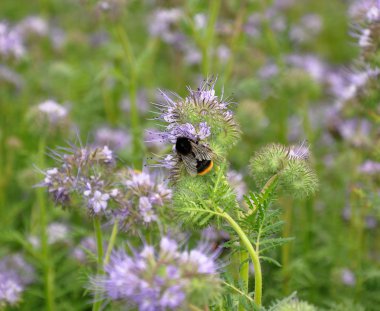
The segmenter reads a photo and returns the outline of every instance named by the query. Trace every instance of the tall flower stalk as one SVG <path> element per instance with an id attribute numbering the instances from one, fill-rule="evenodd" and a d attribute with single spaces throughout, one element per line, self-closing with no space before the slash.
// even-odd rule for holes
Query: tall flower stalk
<path id="1" fill-rule="evenodd" d="M 173 145 L 173 152 L 161 160 L 161 166 L 169 169 L 172 182 L 174 210 L 182 221 L 195 227 L 201 227 L 211 224 L 220 225 L 222 219 L 235 234 L 230 238 L 240 244 L 240 281 L 243 285 L 243 290 L 247 295 L 249 287 L 249 271 L 247 267 L 247 258 L 253 263 L 255 274 L 254 302 L 259 307 L 262 303 L 262 275 L 260 259 L 262 251 L 260 247 L 275 233 L 271 228 L 280 226 L 272 226 L 278 215 L 277 211 L 273 212 L 269 207 L 277 185 L 295 196 L 305 196 L 314 192 L 317 185 L 316 177 L 306 161 L 308 157 L 308 149 L 301 146 L 288 148 L 280 145 L 269 146 L 255 156 L 251 163 L 251 168 L 258 183 L 266 182 L 260 194 L 250 193 L 246 200 L 248 208 L 240 206 L 235 193 L 229 184 L 226 175 L 226 153 L 236 143 L 240 132 L 229 103 L 217 97 L 214 90 L 215 81 L 206 81 L 196 90 L 189 89 L 189 96 L 182 98 L 176 95 L 172 98 L 163 93 L 165 103 L 158 104 L 160 111 L 159 119 L 166 123 L 166 130 L 161 133 L 159 138 Z M 273 244 L 280 245 L 288 240 L 287 239 L 273 239 Z M 210 164 L 206 173 L 198 168 Z M 239 310 L 244 310 L 244 303 L 239 303 Z M 182 147 L 186 144 L 190 145 L 188 149 Z"/>

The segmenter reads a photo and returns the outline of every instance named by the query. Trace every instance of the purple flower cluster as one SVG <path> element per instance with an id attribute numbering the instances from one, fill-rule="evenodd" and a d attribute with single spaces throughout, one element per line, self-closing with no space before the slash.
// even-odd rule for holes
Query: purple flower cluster
<path id="1" fill-rule="evenodd" d="M 167 188 L 163 182 L 155 178 L 147 172 L 138 172 L 131 169 L 119 170 L 116 165 L 116 160 L 113 153 L 107 146 L 103 147 L 92 147 L 63 149 L 66 153 L 53 152 L 52 156 L 61 162 L 61 166 L 52 168 L 43 172 L 45 176 L 44 180 L 40 185 L 46 187 L 56 203 L 65 206 L 70 206 L 73 199 L 79 199 L 91 215 L 104 215 L 117 220 L 126 228 L 141 223 L 148 224 L 158 219 L 158 209 L 171 201 L 171 190 Z"/>
<path id="2" fill-rule="evenodd" d="M 351 35 L 356 39 L 361 50 L 361 57 L 364 62 L 375 67 L 379 67 L 379 63 L 377 60 L 377 55 L 379 42 L 380 28 L 380 2 L 376 0 L 355 1 L 352 5 L 349 12 L 353 21 L 355 32 Z"/>
<path id="3" fill-rule="evenodd" d="M 11 27 L 5 22 L 0 22 L 0 55 L 5 57 L 9 57 L 20 58 L 25 55 L 26 52 L 23 40 L 23 38 L 17 29 Z"/>
<path id="4" fill-rule="evenodd" d="M 189 94 L 186 98 L 182 98 L 177 95 L 173 99 L 163 92 L 161 92 L 165 102 L 157 105 L 160 115 L 158 119 L 164 122 L 166 126 L 166 130 L 162 132 L 159 138 L 163 141 L 174 145 L 178 137 L 185 137 L 195 142 L 200 142 L 205 145 L 213 151 L 218 150 L 217 156 L 223 156 L 226 151 L 237 142 L 240 132 L 239 128 L 230 109 L 230 103 L 218 98 L 215 94 L 214 86 L 216 81 L 206 81 L 196 90 L 189 89 Z M 171 169 L 171 176 L 175 179 L 179 176 L 181 169 L 181 162 L 173 147 L 173 153 L 166 157 L 162 162 L 163 167 Z"/>
<path id="5" fill-rule="evenodd" d="M 170 202 L 172 195 L 172 191 L 161 182 L 159 182 L 146 172 L 141 172 L 130 169 L 123 174 L 121 181 L 129 195 L 129 204 L 123 209 L 116 211 L 116 217 L 124 228 L 129 228 L 133 224 L 139 223 L 148 224 L 158 219 L 159 208 Z"/>
<path id="6" fill-rule="evenodd" d="M 104 292 L 107 298 L 114 300 L 121 300 L 128 304 L 137 306 L 139 311 L 150 311 L 187 309 L 190 304 L 197 305 L 205 303 L 215 295 L 219 288 L 219 279 L 217 273 L 218 266 L 215 261 L 216 253 L 208 253 L 205 246 L 188 251 L 181 251 L 175 241 L 167 237 L 162 237 L 158 252 L 150 245 L 145 245 L 141 251 L 133 250 L 132 255 L 127 254 L 124 250 L 115 251 L 111 256 L 110 263 L 105 266 L 106 276 L 99 276 L 94 279 L 95 288 Z M 201 296 L 195 294 L 204 291 L 211 294 L 203 302 Z"/>
<path id="7" fill-rule="evenodd" d="M 12 58 L 19 59 L 23 57 L 27 54 L 27 46 L 28 40 L 36 37 L 49 36 L 54 46 L 57 47 L 62 44 L 62 32 L 56 28 L 49 26 L 46 20 L 38 16 L 28 16 L 15 25 L 11 25 L 6 21 L 0 21 L 0 56 L 7 58 Z"/>
<path id="8" fill-rule="evenodd" d="M 13 306 L 21 301 L 21 296 L 27 285 L 33 282 L 34 276 L 34 271 L 32 267 L 26 263 L 21 255 L 10 255 L 0 260 L 0 308 L 3 308 L 7 306 Z"/>
<path id="9" fill-rule="evenodd" d="M 61 166 L 49 169 L 44 172 L 45 178 L 41 185 L 47 188 L 49 193 L 52 195 L 55 202 L 64 206 L 69 204 L 73 193 L 79 193 L 84 200 L 89 210 L 93 214 L 98 214 L 106 209 L 111 195 L 112 186 L 111 181 L 103 178 L 108 177 L 107 173 L 112 170 L 114 161 L 113 153 L 106 145 L 102 148 L 73 148 L 64 150 L 71 152 L 62 154 L 58 152 L 53 152 L 52 156 L 61 162 Z"/>
<path id="10" fill-rule="evenodd" d="M 274 1 L 273 5 L 267 8 L 264 14 L 254 13 L 249 16 L 244 28 L 245 32 L 250 36 L 254 38 L 260 37 L 263 33 L 264 24 L 269 24 L 271 29 L 275 32 L 288 37 L 295 43 L 304 43 L 311 42 L 321 31 L 323 27 L 323 21 L 320 15 L 314 14 L 307 14 L 301 17 L 299 21 L 292 24 L 287 18 L 286 14 L 283 13 L 295 4 L 290 1 Z"/>
<path id="11" fill-rule="evenodd" d="M 198 42 L 188 35 L 186 30 L 181 29 L 181 25 L 184 21 L 191 22 L 191 25 L 200 33 L 205 30 L 208 22 L 208 17 L 206 13 L 201 12 L 189 17 L 185 16 L 187 12 L 179 8 L 173 7 L 175 8 L 160 8 L 154 11 L 149 19 L 148 30 L 151 36 L 160 39 L 164 42 L 172 47 L 176 52 L 180 53 L 184 61 L 184 63 L 190 66 L 200 64 L 204 56 Z M 210 49 L 210 55 L 217 57 L 220 62 L 224 63 L 230 58 L 231 54 L 229 47 L 222 43 L 214 49 Z M 221 21 L 218 21 L 215 26 L 215 33 L 223 37 L 232 35 L 232 29 L 231 21 L 225 20 Z"/>

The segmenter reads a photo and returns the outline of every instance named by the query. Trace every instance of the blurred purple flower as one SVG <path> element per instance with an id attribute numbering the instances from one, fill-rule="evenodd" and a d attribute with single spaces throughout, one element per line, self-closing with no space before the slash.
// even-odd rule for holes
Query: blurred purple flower
<path id="1" fill-rule="evenodd" d="M 24 19 L 19 23 L 15 26 L 17 30 L 24 37 L 30 35 L 47 36 L 49 32 L 49 26 L 46 20 L 41 17 L 37 16 L 29 16 Z"/>
<path id="2" fill-rule="evenodd" d="M 366 174 L 369 175 L 376 175 L 380 173 L 380 162 L 370 161 L 372 160 L 367 160 L 361 165 L 360 165 L 358 169 L 360 173 Z"/>
<path id="3" fill-rule="evenodd" d="M 3 55 L 5 57 L 13 57 L 17 59 L 23 57 L 26 53 L 26 51 L 21 33 L 17 29 L 10 27 L 5 21 L 0 21 L 0 55 Z"/>
<path id="4" fill-rule="evenodd" d="M 154 12 L 152 17 L 150 18 L 148 27 L 150 35 L 154 37 L 160 37 L 165 43 L 171 44 L 178 43 L 183 36 L 179 31 L 175 29 L 175 25 L 179 22 L 183 15 L 182 9 L 177 8 L 173 8 L 169 9 L 159 9 Z"/>
<path id="5" fill-rule="evenodd" d="M 311 41 L 322 30 L 323 22 L 320 16 L 316 14 L 308 14 L 304 16 L 301 19 L 299 24 L 292 27 L 289 35 L 291 39 L 297 42 L 302 42 L 300 43 Z"/>
<path id="6" fill-rule="evenodd" d="M 238 201 L 242 201 L 243 200 L 243 196 L 247 193 L 247 187 L 244 181 L 243 176 L 242 174 L 238 172 L 233 170 L 229 170 L 227 173 L 228 182 L 236 194 L 236 197 Z"/>
<path id="7" fill-rule="evenodd" d="M 105 145 L 116 151 L 118 150 L 125 149 L 131 142 L 131 137 L 129 133 L 123 130 L 119 129 L 114 129 L 106 127 L 100 127 L 102 128 L 98 128 L 95 132 L 95 144 L 98 145 Z"/>
<path id="8" fill-rule="evenodd" d="M 82 239 L 78 245 L 74 248 L 71 255 L 73 258 L 81 263 L 85 263 L 89 254 L 96 254 L 97 247 L 95 238 L 91 236 Z"/>
<path id="9" fill-rule="evenodd" d="M 356 278 L 353 272 L 349 269 L 348 268 L 344 268 L 341 272 L 341 280 L 344 285 L 350 286 L 354 286 L 356 283 Z"/>
<path id="10" fill-rule="evenodd" d="M 4 257 L 0 261 L 0 307 L 13 306 L 17 304 L 21 300 L 21 296 L 27 285 L 33 282 L 34 278 L 34 269 L 29 265 L 25 261 L 21 255 L 16 254 Z"/>

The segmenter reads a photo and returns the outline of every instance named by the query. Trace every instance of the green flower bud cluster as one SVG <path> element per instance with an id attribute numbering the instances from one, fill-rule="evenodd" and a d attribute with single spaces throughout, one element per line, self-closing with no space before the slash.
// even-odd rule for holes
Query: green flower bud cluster
<path id="1" fill-rule="evenodd" d="M 254 155 L 250 162 L 250 170 L 258 185 L 259 186 L 263 186 L 268 180 L 274 176 L 276 176 L 278 180 L 278 185 L 285 191 L 296 197 L 306 197 L 316 192 L 318 185 L 318 178 L 308 162 L 309 152 L 308 148 L 302 145 L 300 146 L 286 147 L 279 144 L 272 144 L 263 148 Z"/>

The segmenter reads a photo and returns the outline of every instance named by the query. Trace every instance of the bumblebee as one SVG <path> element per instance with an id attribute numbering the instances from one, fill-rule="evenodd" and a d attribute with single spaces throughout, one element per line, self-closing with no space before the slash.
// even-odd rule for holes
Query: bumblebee
<path id="1" fill-rule="evenodd" d="M 188 173 L 192 176 L 200 175 L 202 176 L 208 173 L 212 170 L 213 166 L 213 153 L 211 149 L 205 145 L 193 140 L 186 137 L 178 137 L 175 145 L 175 149 L 179 157 L 183 163 Z"/>

